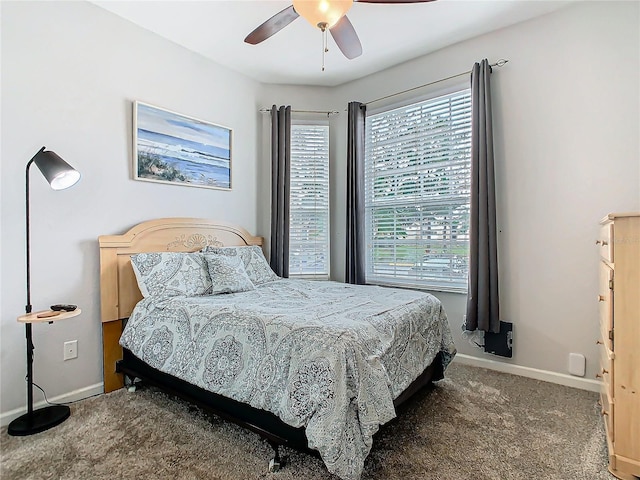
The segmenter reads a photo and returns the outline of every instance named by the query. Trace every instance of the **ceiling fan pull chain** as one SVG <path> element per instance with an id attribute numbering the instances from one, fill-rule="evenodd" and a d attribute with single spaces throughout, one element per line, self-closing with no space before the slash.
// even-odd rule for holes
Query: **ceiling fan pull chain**
<path id="1" fill-rule="evenodd" d="M 328 50 L 327 47 L 327 34 L 326 30 L 322 32 L 323 38 L 323 48 L 322 57 L 323 55 L 322 64 L 322 71 L 326 70 L 325 69 L 325 59 L 326 55 L 325 55 Z"/>
<path id="2" fill-rule="evenodd" d="M 321 27 L 322 35 L 322 70 L 324 73 L 325 69 L 325 53 L 328 52 L 327 33 L 327 31 L 326 24 L 319 24 L 320 29 Z"/>

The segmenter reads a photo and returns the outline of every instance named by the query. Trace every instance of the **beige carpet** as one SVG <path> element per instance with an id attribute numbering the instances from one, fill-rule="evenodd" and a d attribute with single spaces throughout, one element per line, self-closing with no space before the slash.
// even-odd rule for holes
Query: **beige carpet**
<path id="1" fill-rule="evenodd" d="M 447 372 L 447 379 L 420 393 L 404 408 L 401 417 L 387 425 L 376 435 L 373 449 L 368 458 L 363 479 L 393 480 L 432 479 L 444 480 L 513 479 L 585 480 L 614 479 L 607 473 L 605 442 L 601 420 L 596 408 L 597 394 L 453 363 Z M 246 480 L 334 479 L 316 457 L 284 449 L 290 463 L 276 474 L 267 473 L 267 466 L 272 450 L 258 436 L 215 417 L 211 419 L 185 403 L 152 389 L 144 389 L 132 394 L 122 390 L 73 404 L 70 418 L 58 427 L 30 437 L 8 437 L 6 427 L 0 432 L 1 480 L 28 479 L 215 479 Z"/>

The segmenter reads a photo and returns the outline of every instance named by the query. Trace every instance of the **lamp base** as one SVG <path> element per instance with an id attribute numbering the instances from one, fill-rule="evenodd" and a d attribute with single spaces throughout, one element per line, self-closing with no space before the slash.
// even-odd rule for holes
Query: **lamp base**
<path id="1" fill-rule="evenodd" d="M 42 408 L 43 409 L 34 410 L 31 414 L 27 413 L 19 417 L 11 422 L 8 427 L 8 434 L 15 436 L 26 436 L 42 432 L 60 424 L 70 416 L 70 407 L 62 405 L 55 405 Z"/>

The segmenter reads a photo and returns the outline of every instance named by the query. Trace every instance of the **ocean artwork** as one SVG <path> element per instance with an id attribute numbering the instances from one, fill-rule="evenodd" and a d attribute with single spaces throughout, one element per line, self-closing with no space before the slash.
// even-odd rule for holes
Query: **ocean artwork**
<path id="1" fill-rule="evenodd" d="M 219 189 L 231 189 L 231 152 L 232 130 L 228 128 L 179 114 L 139 102 L 134 102 L 134 178 L 138 180 Z"/>

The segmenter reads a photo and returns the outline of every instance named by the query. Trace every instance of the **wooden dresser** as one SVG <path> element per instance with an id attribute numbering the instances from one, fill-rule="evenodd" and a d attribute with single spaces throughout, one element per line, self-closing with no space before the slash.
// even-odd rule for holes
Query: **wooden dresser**
<path id="1" fill-rule="evenodd" d="M 600 235 L 596 243 L 600 250 L 600 276 L 598 300 L 600 311 L 600 337 L 597 342 L 600 349 L 600 371 L 596 376 L 602 379 L 601 404 L 608 444 L 610 472 L 620 479 L 633 480 L 640 475 L 640 212 L 639 213 L 611 214 L 602 219 Z"/>

